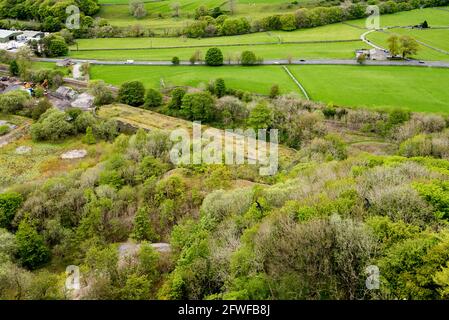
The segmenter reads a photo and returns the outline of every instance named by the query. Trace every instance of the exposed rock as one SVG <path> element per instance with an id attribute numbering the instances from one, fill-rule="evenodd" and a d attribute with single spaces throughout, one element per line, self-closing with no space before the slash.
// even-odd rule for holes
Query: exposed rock
<path id="1" fill-rule="evenodd" d="M 71 103 L 71 106 L 77 108 L 79 108 L 85 111 L 89 110 L 89 109 L 93 108 L 94 104 L 94 96 L 91 95 L 87 93 L 81 93 L 76 99 L 76 100 Z"/>
<path id="2" fill-rule="evenodd" d="M 77 99 L 78 93 L 73 89 L 68 87 L 62 86 L 61 86 L 56 90 L 55 94 L 58 98 L 65 99 L 74 100 L 76 97 Z"/>
<path id="3" fill-rule="evenodd" d="M 82 149 L 78 150 L 73 150 L 63 153 L 61 156 L 62 159 L 74 159 L 83 158 L 87 155 L 87 151 L 85 149 Z"/>
<path id="4" fill-rule="evenodd" d="M 31 152 L 32 148 L 28 146 L 20 146 L 18 147 L 17 147 L 15 151 L 17 155 L 18 154 L 27 154 Z"/>

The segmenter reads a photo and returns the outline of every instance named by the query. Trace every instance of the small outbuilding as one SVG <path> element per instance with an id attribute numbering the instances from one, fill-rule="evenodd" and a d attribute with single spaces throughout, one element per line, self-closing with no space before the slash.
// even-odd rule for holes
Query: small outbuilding
<path id="1" fill-rule="evenodd" d="M 10 30 L 0 29 L 0 43 L 4 43 L 17 40 L 17 37 L 21 35 L 23 33 L 22 31 Z"/>

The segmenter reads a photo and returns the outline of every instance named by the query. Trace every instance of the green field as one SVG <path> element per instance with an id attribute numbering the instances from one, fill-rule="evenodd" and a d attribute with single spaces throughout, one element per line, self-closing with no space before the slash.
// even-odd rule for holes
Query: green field
<path id="1" fill-rule="evenodd" d="M 229 46 L 219 47 L 222 51 L 226 61 L 230 56 L 233 60 L 245 50 L 250 50 L 264 59 L 286 59 L 290 56 L 295 59 L 303 58 L 308 59 L 323 59 L 327 58 L 348 59 L 354 58 L 354 51 L 367 45 L 358 40 L 354 42 L 323 43 L 303 44 L 285 44 L 242 46 Z M 172 56 L 177 56 L 182 60 L 188 60 L 198 50 L 201 52 L 203 59 L 208 48 L 161 49 L 133 50 L 109 50 L 87 51 L 71 51 L 70 56 L 74 58 L 108 60 L 125 60 L 129 59 L 140 60 L 171 60 Z"/>
<path id="2" fill-rule="evenodd" d="M 216 45 L 244 44 L 288 42 L 295 41 L 318 41 L 341 40 L 351 40 L 358 39 L 364 31 L 341 23 L 325 26 L 288 32 L 278 31 L 264 32 L 234 36 L 215 37 L 211 38 L 195 39 L 182 37 L 174 38 L 163 38 L 159 37 L 143 38 L 111 38 L 89 39 L 77 39 L 77 45 L 70 46 L 72 50 L 78 48 L 79 50 L 88 49 L 111 49 L 124 48 L 128 49 L 135 48 L 170 47 L 195 46 Z"/>
<path id="3" fill-rule="evenodd" d="M 403 108 L 415 111 L 449 113 L 449 93 L 445 84 L 449 83 L 449 70 L 437 68 L 409 67 L 353 66 L 288 66 L 292 72 L 303 85 L 313 100 L 347 106 L 378 108 Z M 176 67 L 142 66 L 101 66 L 93 65 L 91 69 L 91 79 L 102 79 L 111 84 L 118 85 L 126 81 L 135 80 L 142 81 L 146 87 L 159 87 L 162 79 L 166 86 L 171 85 L 181 85 L 196 86 L 218 78 L 223 78 L 228 87 L 237 88 L 267 95 L 272 84 L 278 83 L 283 93 L 300 91 L 280 66 L 239 67 L 233 66 L 213 68 L 204 66 L 196 67 L 180 66 Z"/>
<path id="4" fill-rule="evenodd" d="M 119 85 L 126 81 L 137 80 L 142 81 L 146 87 L 150 87 L 159 88 L 163 79 L 165 86 L 176 85 L 198 86 L 201 84 L 205 84 L 210 80 L 214 80 L 218 78 L 223 78 L 228 87 L 238 89 L 245 90 L 262 94 L 268 94 L 270 89 L 273 84 L 279 84 L 282 93 L 286 93 L 293 92 L 300 93 L 299 89 L 280 66 L 263 66 L 250 67 L 230 66 L 214 67 L 198 66 L 194 67 L 186 66 L 114 66 L 92 65 L 90 71 L 91 79 L 102 79 L 108 83 L 115 85 Z"/>
<path id="5" fill-rule="evenodd" d="M 422 9 L 418 9 L 409 11 L 400 12 L 393 14 L 385 14 L 380 16 L 380 24 L 382 27 L 391 26 L 409 26 L 421 24 L 422 22 L 426 20 L 430 27 L 445 26 L 449 26 L 449 11 L 441 10 L 441 8 L 426 8 Z M 365 19 L 361 19 L 359 20 L 349 21 L 349 23 L 353 24 L 358 26 L 365 27 Z"/>
<path id="6" fill-rule="evenodd" d="M 434 112 L 449 113 L 449 91 L 447 87 L 449 80 L 449 69 L 416 67 L 344 66 L 292 66 L 288 67 L 305 88 L 313 100 L 323 101 L 327 103 L 332 102 L 338 105 L 361 107 L 393 108 L 398 107 L 421 112 Z"/>
<path id="7" fill-rule="evenodd" d="M 389 29 L 385 32 L 374 32 L 367 35 L 367 39 L 380 46 L 388 49 L 388 38 L 393 34 L 403 35 L 404 34 L 409 35 L 422 42 L 440 49 L 449 51 L 449 29 L 440 29 L 434 30 L 430 29 L 426 30 L 396 28 L 392 29 Z M 445 61 L 449 60 L 449 54 L 445 54 L 443 53 L 423 45 L 419 45 L 418 53 L 412 57 L 417 59 L 426 60 L 436 60 Z"/>

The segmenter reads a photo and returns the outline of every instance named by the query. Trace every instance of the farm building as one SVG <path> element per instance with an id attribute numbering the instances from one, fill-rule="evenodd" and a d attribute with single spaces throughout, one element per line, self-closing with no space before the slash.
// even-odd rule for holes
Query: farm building
<path id="1" fill-rule="evenodd" d="M 17 40 L 17 37 L 23 33 L 20 31 L 10 30 L 0 29 L 0 43 L 5 43 L 11 41 Z"/>
<path id="2" fill-rule="evenodd" d="M 26 31 L 21 31 L 21 34 L 17 36 L 17 40 L 21 41 L 38 40 L 42 39 L 45 35 L 45 33 L 40 31 L 34 31 L 24 30 Z"/>
<path id="3" fill-rule="evenodd" d="M 374 49 L 359 49 L 361 50 L 356 50 L 356 58 L 363 54 L 365 55 L 366 59 L 371 60 L 386 60 L 390 58 L 392 58 L 391 57 L 388 50 Z"/>

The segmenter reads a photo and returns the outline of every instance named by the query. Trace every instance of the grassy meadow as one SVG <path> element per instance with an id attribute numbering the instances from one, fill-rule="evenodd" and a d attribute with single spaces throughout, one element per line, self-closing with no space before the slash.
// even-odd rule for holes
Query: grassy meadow
<path id="1" fill-rule="evenodd" d="M 102 79 L 106 82 L 115 85 L 119 85 L 126 81 L 137 80 L 142 82 L 147 87 L 159 88 L 163 82 L 165 86 L 176 85 L 183 85 L 196 87 L 218 78 L 223 78 L 228 87 L 263 94 L 268 94 L 272 85 L 279 84 L 282 93 L 294 92 L 300 94 L 299 89 L 280 66 L 257 66 L 251 67 L 229 66 L 216 67 L 198 66 L 194 67 L 188 66 L 121 66 L 92 65 L 90 71 L 91 79 Z"/>
<path id="2" fill-rule="evenodd" d="M 437 68 L 378 66 L 292 66 L 288 67 L 305 88 L 313 100 L 347 106 L 377 108 L 402 108 L 420 112 L 432 112 L 449 114 L 449 92 L 445 84 L 449 83 L 449 69 Z"/>

